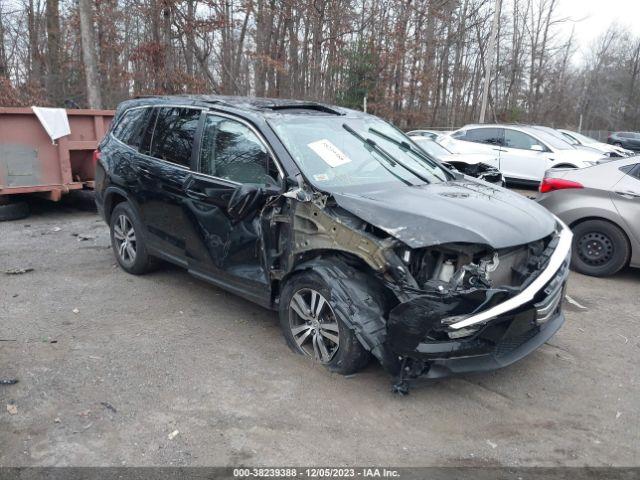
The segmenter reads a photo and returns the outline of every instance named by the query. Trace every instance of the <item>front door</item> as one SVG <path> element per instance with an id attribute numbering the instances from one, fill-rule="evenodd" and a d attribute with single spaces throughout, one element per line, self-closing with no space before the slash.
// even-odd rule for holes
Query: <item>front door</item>
<path id="1" fill-rule="evenodd" d="M 268 304 L 270 299 L 270 282 L 263 245 L 263 232 L 259 207 L 247 217 L 238 219 L 229 213 L 229 204 L 234 195 L 242 194 L 241 187 L 273 191 L 280 183 L 280 178 L 272 157 L 265 143 L 252 128 L 241 120 L 215 114 L 206 114 L 199 146 L 197 169 L 185 182 L 185 191 L 187 198 L 185 203 L 186 229 L 186 250 L 190 272 L 260 303 Z"/>
<path id="2" fill-rule="evenodd" d="M 504 131 L 504 143 L 500 153 L 500 167 L 504 176 L 508 178 L 530 181 L 540 182 L 543 178 L 549 164 L 548 160 L 550 153 L 547 147 L 533 137 L 523 132 L 506 128 Z"/>

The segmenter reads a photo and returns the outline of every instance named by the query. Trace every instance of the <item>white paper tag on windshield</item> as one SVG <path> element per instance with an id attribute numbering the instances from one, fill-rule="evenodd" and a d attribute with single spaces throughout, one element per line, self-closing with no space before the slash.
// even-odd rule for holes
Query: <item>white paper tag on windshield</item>
<path id="1" fill-rule="evenodd" d="M 309 149 L 310 148 L 318 155 L 330 166 L 334 168 L 347 163 L 351 163 L 351 159 L 348 157 L 339 149 L 327 139 L 323 139 L 308 144 Z"/>

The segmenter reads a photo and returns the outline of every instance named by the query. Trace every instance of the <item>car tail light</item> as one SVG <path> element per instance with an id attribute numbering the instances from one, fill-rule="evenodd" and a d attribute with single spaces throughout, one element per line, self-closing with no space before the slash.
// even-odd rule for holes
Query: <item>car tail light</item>
<path id="1" fill-rule="evenodd" d="M 585 187 L 579 182 L 556 178 L 544 178 L 539 188 L 540 193 L 545 193 L 557 190 L 568 189 L 581 189 Z"/>
<path id="2" fill-rule="evenodd" d="M 97 150 L 94 150 L 92 158 L 94 165 L 98 165 L 97 164 L 100 159 L 101 155 L 101 153 L 99 149 L 95 149 Z"/>

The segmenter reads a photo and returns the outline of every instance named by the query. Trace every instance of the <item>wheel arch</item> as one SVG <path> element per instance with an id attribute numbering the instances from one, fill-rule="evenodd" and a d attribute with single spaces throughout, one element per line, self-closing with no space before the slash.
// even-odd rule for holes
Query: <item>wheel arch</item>
<path id="1" fill-rule="evenodd" d="M 135 213 L 139 215 L 139 209 L 137 204 L 126 191 L 118 187 L 111 186 L 106 189 L 104 196 L 104 216 L 107 224 L 110 224 L 111 219 L 111 215 L 114 209 L 119 203 L 128 202 L 135 209 Z"/>
<path id="2" fill-rule="evenodd" d="M 295 256 L 293 264 L 287 273 L 278 280 L 272 281 L 272 288 L 274 304 L 278 302 L 283 287 L 290 278 L 303 271 L 314 270 L 319 265 L 326 265 L 332 262 L 339 266 L 354 269 L 371 278 L 377 283 L 379 287 L 391 292 L 383 283 L 378 276 L 377 272 L 363 259 L 352 253 L 342 250 L 320 249 L 312 249 L 300 253 Z"/>

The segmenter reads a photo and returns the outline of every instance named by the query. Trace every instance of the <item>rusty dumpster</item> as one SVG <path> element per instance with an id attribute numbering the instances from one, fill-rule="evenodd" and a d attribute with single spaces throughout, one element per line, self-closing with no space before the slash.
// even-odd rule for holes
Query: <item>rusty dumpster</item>
<path id="1" fill-rule="evenodd" d="M 62 137 L 53 142 L 31 108 L 14 108 L 0 107 L 0 219 L 20 218 L 15 211 L 24 211 L 25 206 L 17 207 L 23 194 L 35 194 L 56 201 L 71 190 L 93 188 L 95 165 L 93 159 L 93 152 L 109 127 L 115 112 L 111 110 L 66 109 L 71 134 Z"/>

